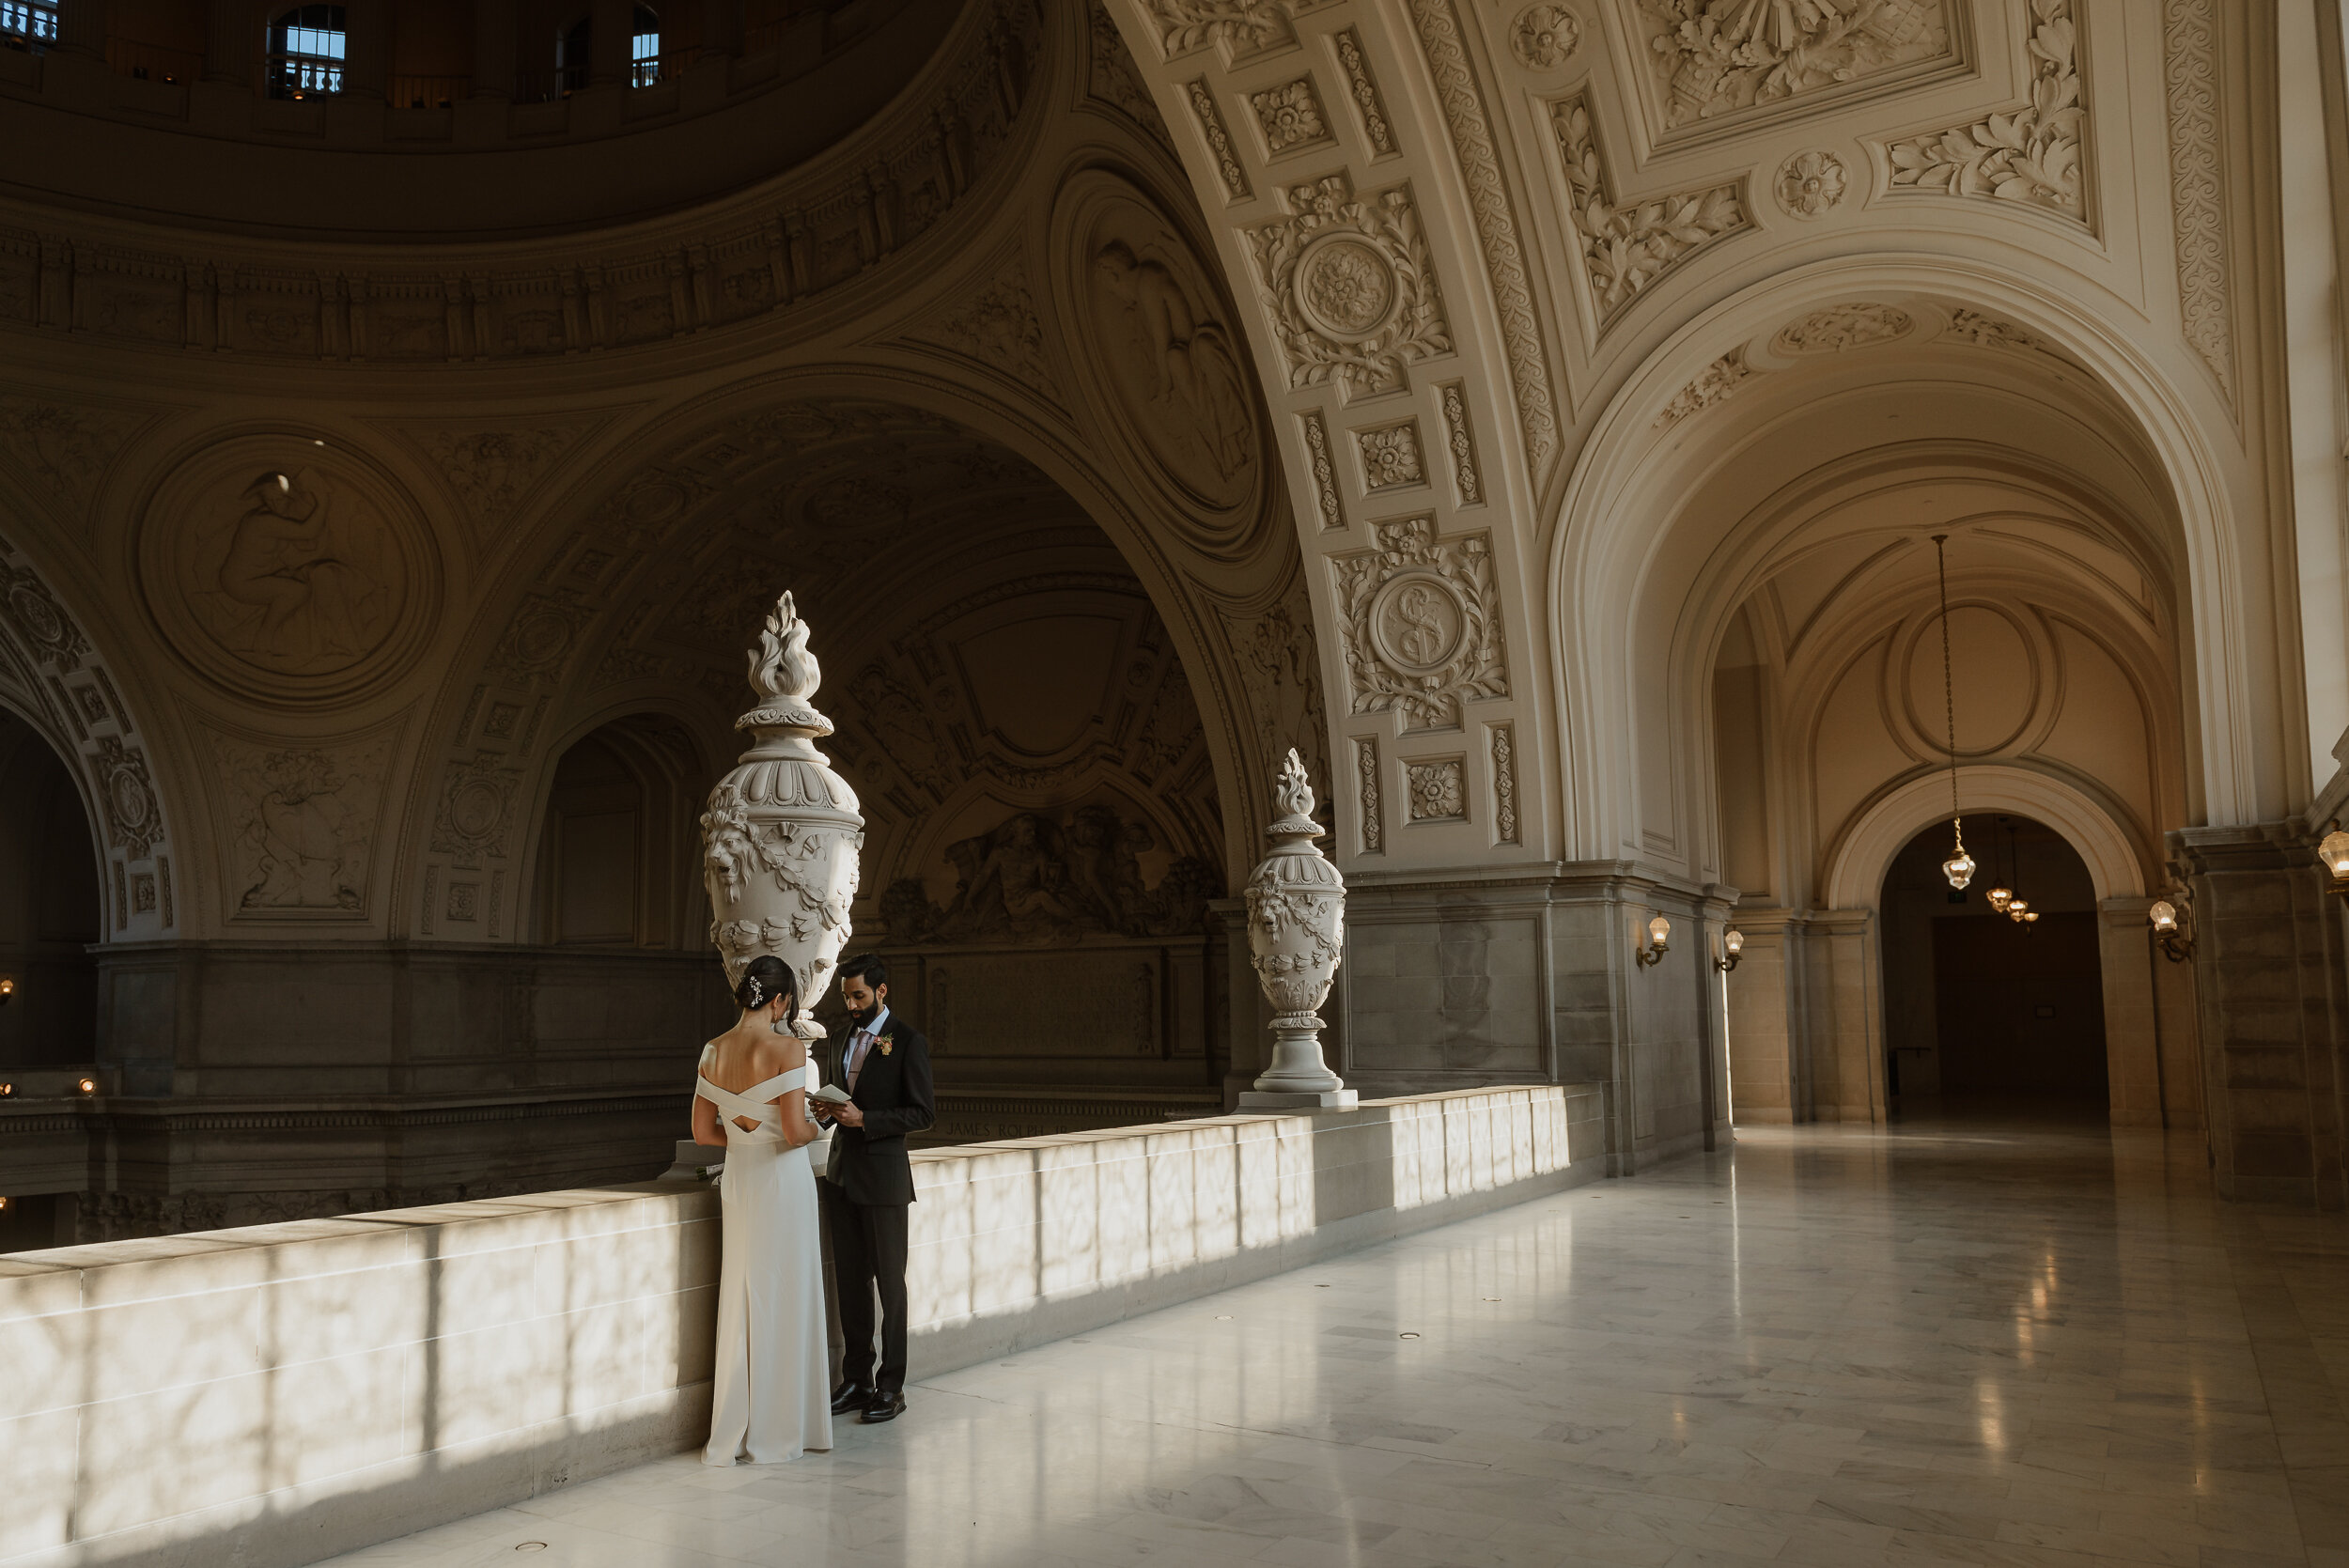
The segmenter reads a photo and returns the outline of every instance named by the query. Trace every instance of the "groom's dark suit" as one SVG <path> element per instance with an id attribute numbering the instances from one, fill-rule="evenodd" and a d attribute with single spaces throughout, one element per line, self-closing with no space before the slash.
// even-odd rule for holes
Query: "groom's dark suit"
<path id="1" fill-rule="evenodd" d="M 934 1094 L 926 1039 L 886 1008 L 875 1022 L 851 1089 L 848 1078 L 858 1037 L 851 1025 L 828 1080 L 847 1090 L 863 1116 L 863 1127 L 835 1126 L 823 1196 L 832 1238 L 844 1348 L 842 1380 L 893 1394 L 903 1389 L 907 1360 L 907 1304 L 908 1208 L 914 1199 L 906 1138 L 934 1124 Z M 878 1373 L 873 1366 L 875 1294 L 881 1306 L 882 1348 Z"/>

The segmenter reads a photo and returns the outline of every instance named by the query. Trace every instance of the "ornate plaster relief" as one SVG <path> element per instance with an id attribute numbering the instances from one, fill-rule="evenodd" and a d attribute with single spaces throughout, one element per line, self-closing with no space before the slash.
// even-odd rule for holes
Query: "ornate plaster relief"
<path id="1" fill-rule="evenodd" d="M 1843 161 L 1830 151 L 1815 149 L 1795 154 L 1781 165 L 1772 189 L 1781 207 L 1790 215 L 1806 221 L 1820 218 L 1842 203 L 1849 182 Z"/>
<path id="2" fill-rule="evenodd" d="M 1579 93 L 1550 104 L 1550 119 L 1570 197 L 1570 216 L 1581 254 L 1595 334 L 1603 334 L 1639 294 L 1703 249 L 1752 225 L 1746 205 L 1743 179 L 1644 199 L 1617 201 L 1604 165 L 1586 95 Z"/>
<path id="3" fill-rule="evenodd" d="M 1890 190 L 2023 203 L 2088 222 L 2082 160 L 2087 111 L 2072 0 L 2029 0 L 2030 29 L 2027 45 L 2033 73 L 2026 103 L 1932 133 L 1880 143 L 1890 172 Z"/>
<path id="4" fill-rule="evenodd" d="M 1518 62 L 1529 70 L 1546 72 L 1562 69 L 1575 58 L 1581 43 L 1582 24 L 1578 17 L 1560 4 L 1545 3 L 1529 7 L 1518 13 L 1508 33 L 1511 51 Z"/>
<path id="5" fill-rule="evenodd" d="M 1412 518 L 1377 525 L 1377 548 L 1330 557 L 1353 713 L 1400 713 L 1407 730 L 1457 727 L 1466 703 L 1510 692 L 1488 534 L 1437 538 L 1431 518 Z"/>
<path id="6" fill-rule="evenodd" d="M 1357 31 L 1349 27 L 1332 35 L 1331 45 L 1346 74 L 1350 97 L 1361 123 L 1364 138 L 1375 156 L 1385 156 L 1397 150 L 1394 133 Z"/>
<path id="7" fill-rule="evenodd" d="M 313 739 L 263 737 L 212 721 L 198 720 L 214 761 L 223 912 L 228 922 L 363 922 L 370 918 L 370 879 L 380 838 L 382 800 L 406 722 L 404 717 L 354 735 Z"/>
<path id="8" fill-rule="evenodd" d="M 1718 120 L 1744 125 L 1766 116 L 1817 112 L 1966 69 L 1945 0 L 1853 0 L 1826 4 L 1786 0 L 1619 0 L 1627 30 L 1646 41 L 1659 140 L 1686 128 Z"/>
<path id="9" fill-rule="evenodd" d="M 1355 397 L 1403 386 L 1408 365 L 1454 349 L 1435 282 L 1432 261 L 1407 188 L 1397 187 L 1358 197 L 1345 174 L 1283 191 L 1288 218 L 1255 228 L 1248 236 L 1256 265 L 1260 300 L 1272 319 L 1294 390 L 1335 383 Z"/>
<path id="10" fill-rule="evenodd" d="M 1301 148 L 1330 144 L 1335 139 L 1309 75 L 1251 94 L 1249 101 L 1268 154 L 1275 157 Z"/>
<path id="11" fill-rule="evenodd" d="M 2186 338 L 2202 359 L 2229 400 L 2233 396 L 2232 323 L 2229 281 L 2223 137 L 2220 127 L 2217 23 L 2215 0 L 2163 0 L 2164 74 L 2168 112 L 2170 164 L 2177 269 Z"/>

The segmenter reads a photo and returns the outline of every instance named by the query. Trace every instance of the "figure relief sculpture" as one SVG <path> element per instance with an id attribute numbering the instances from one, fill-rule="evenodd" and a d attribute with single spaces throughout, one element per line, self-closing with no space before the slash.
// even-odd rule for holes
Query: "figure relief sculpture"
<path id="1" fill-rule="evenodd" d="M 1156 837 L 1146 824 L 1127 819 L 1107 803 L 1088 802 L 1065 813 L 1016 812 L 988 831 L 950 845 L 945 851 L 958 877 L 951 903 L 942 909 L 930 900 L 919 877 L 904 877 L 892 884 L 879 900 L 893 943 L 1049 944 L 1076 941 L 1090 936 L 1140 937 L 1188 935 L 1202 929 L 1206 901 L 1221 893 L 1220 881 L 1206 862 L 1190 855 L 1173 861 L 1156 889 L 1144 889 L 1138 854 L 1156 847 Z"/>
<path id="2" fill-rule="evenodd" d="M 1095 250 L 1096 301 L 1113 374 L 1142 431 L 1174 473 L 1217 506 L 1237 505 L 1255 466 L 1255 444 L 1247 378 L 1230 331 L 1195 302 L 1193 290 L 1147 243 L 1139 249 L 1126 239 L 1111 239 Z"/>
<path id="3" fill-rule="evenodd" d="M 1293 748 L 1274 776 L 1274 803 L 1279 815 L 1267 831 L 1273 846 L 1252 873 L 1245 893 L 1252 965 L 1274 1011 L 1272 1062 L 1238 1101 L 1241 1110 L 1309 1108 L 1351 1108 L 1359 1099 L 1323 1062 L 1318 1008 L 1327 997 L 1343 956 L 1345 889 L 1341 874 L 1314 843 L 1324 831 L 1312 816 L 1315 800 L 1300 758 Z"/>
<path id="4" fill-rule="evenodd" d="M 850 904 L 856 891 L 863 824 L 855 794 L 812 743 L 833 727 L 809 702 L 820 683 L 820 667 L 808 647 L 808 629 L 786 591 L 767 619 L 749 659 L 751 682 L 761 701 L 735 725 L 753 734 L 754 743 L 713 789 L 703 815 L 705 879 L 713 913 L 712 935 L 731 985 L 739 985 L 745 967 L 760 954 L 778 956 L 807 980 L 792 1030 L 804 1041 L 824 1037 L 806 1002 L 826 994 L 850 929 Z"/>
<path id="5" fill-rule="evenodd" d="M 241 514 L 214 544 L 199 572 L 192 605 L 207 631 L 224 649 L 258 667 L 284 675 L 332 674 L 360 661 L 380 645 L 397 620 L 401 587 L 397 559 L 381 549 L 374 527 L 354 497 L 342 496 L 317 469 L 304 469 L 298 474 L 264 473 L 244 490 Z"/>

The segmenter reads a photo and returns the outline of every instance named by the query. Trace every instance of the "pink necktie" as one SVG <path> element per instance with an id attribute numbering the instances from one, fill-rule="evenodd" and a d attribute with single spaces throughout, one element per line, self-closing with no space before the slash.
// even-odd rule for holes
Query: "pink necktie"
<path id="1" fill-rule="evenodd" d="M 853 1094 L 866 1055 L 873 1039 L 870 1033 L 861 1030 L 852 1038 L 850 1059 L 847 1071 L 848 1087 Z"/>

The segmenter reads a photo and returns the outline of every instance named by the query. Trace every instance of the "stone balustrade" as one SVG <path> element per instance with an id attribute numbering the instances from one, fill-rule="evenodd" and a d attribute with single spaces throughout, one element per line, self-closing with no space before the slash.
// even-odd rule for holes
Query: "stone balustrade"
<path id="1" fill-rule="evenodd" d="M 0 1256 L 0 1453 L 8 1456 L 15 1499 L 0 1515 L 0 1563 L 24 1568 L 204 1558 L 208 1541 L 248 1568 L 302 1563 L 523 1498 L 698 1442 L 707 1421 L 719 1247 L 718 1195 L 696 1183 L 654 1182 Z M 918 1151 L 910 1285 L 917 1379 L 1190 1298 L 1342 1251 L 1595 1179 L 1604 1167 L 1599 1089 L 1532 1085 L 1367 1102 L 1352 1111 L 1229 1117 Z"/>

